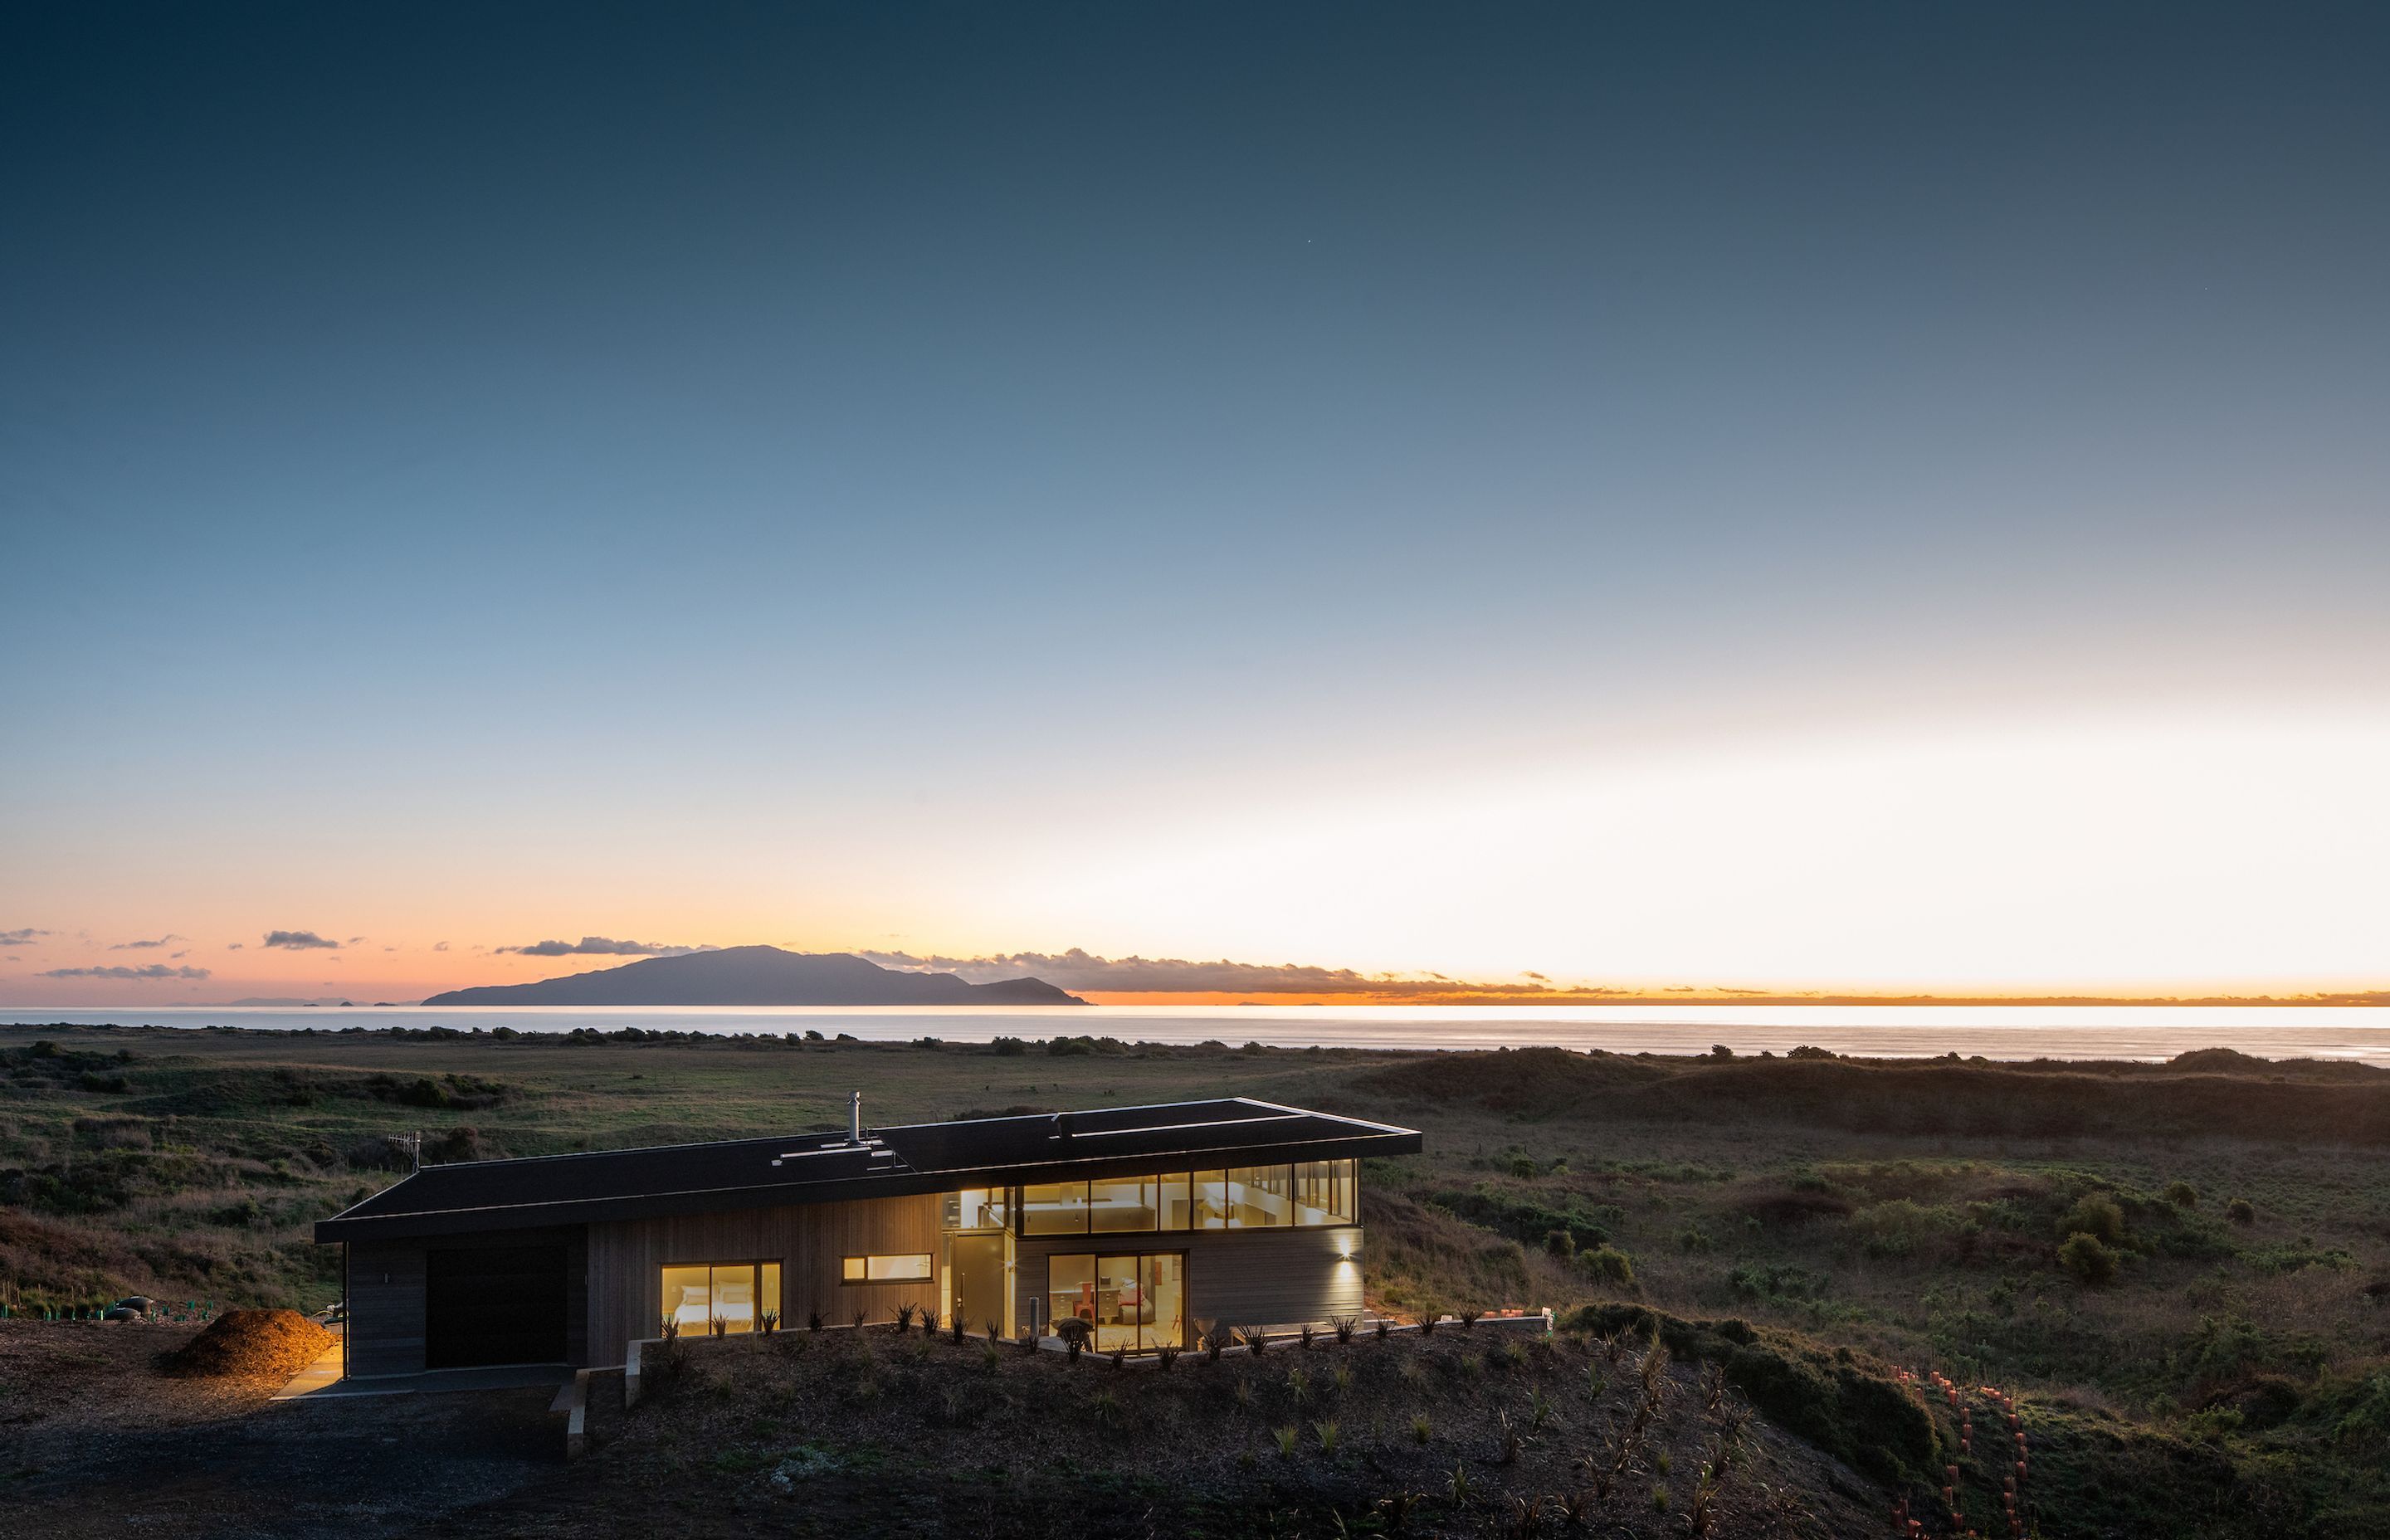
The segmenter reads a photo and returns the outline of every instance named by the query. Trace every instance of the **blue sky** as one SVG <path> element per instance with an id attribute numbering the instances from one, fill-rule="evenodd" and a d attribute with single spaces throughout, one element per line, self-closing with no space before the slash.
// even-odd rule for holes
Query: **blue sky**
<path id="1" fill-rule="evenodd" d="M 0 711 L 10 724 L 0 924 L 88 938 L 0 969 L 6 989 L 137 933 L 190 932 L 211 947 L 288 926 L 390 936 L 393 984 L 440 982 L 434 935 L 495 946 L 585 932 L 935 950 L 1267 948 L 1266 960 L 1646 979 L 1764 956 L 1771 982 L 2147 980 L 2197 971 L 2163 944 L 2086 960 L 2010 936 L 1909 965 L 1895 947 L 1804 969 L 1754 908 L 1688 952 L 1532 884 L 1475 883 L 1546 837 L 1598 864 L 1618 848 L 1581 800 L 1652 763 L 1751 768 L 1863 741 L 1893 757 L 1958 741 L 2040 744 L 2056 777 L 2090 723 L 2244 743 L 2370 766 L 2390 680 L 2390 110 L 2377 79 L 2390 22 L 2376 6 L 1748 6 L 1655 13 L 1369 7 L 320 8 L 20 6 L 0 24 Z M 1231 836 L 1332 826 L 1361 792 L 1466 823 L 1526 783 L 1561 789 L 1542 831 L 1497 849 L 1413 851 L 1378 816 L 1330 842 L 1398 852 L 1441 929 L 1394 942 L 1364 894 L 1323 886 L 1289 912 L 1182 873 Z M 2327 875 L 2381 835 L 2358 793 L 2317 814 L 2292 886 L 2329 918 L 2351 903 Z M 2381 946 L 2312 950 L 2255 934 L 2216 977 L 2352 981 L 2390 969 Z M 1666 849 L 1780 873 L 1792 850 L 1723 846 L 1695 806 Z M 2095 845 L 2104 821 L 2057 793 L 2050 861 Z M 1844 929 L 1870 924 L 1877 873 L 1844 874 Z M 2221 818 L 2252 853 L 2282 848 L 2245 804 Z"/>

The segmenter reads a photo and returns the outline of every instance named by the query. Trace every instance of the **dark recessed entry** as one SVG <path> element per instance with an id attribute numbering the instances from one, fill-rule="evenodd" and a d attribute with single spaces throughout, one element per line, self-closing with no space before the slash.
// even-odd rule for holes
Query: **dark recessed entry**
<path id="1" fill-rule="evenodd" d="M 435 1368 L 508 1364 L 564 1363 L 567 1353 L 567 1278 L 564 1245 L 479 1249 L 432 1250 L 427 1253 L 426 1367 Z"/>

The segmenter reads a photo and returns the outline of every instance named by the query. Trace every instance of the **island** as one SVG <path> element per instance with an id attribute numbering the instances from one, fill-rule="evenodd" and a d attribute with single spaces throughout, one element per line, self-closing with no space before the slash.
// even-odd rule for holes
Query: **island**
<path id="1" fill-rule="evenodd" d="M 850 954 L 801 954 L 768 945 L 749 945 L 642 959 L 625 965 L 520 984 L 471 987 L 440 994 L 424 1000 L 425 1006 L 1079 1006 L 1087 1002 L 1034 976 L 973 984 L 951 973 L 889 969 Z"/>

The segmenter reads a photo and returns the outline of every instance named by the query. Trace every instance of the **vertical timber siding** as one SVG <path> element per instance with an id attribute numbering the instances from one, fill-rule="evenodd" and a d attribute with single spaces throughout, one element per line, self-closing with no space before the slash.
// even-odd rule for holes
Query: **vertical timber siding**
<path id="1" fill-rule="evenodd" d="M 1015 1329 L 1028 1329 L 1034 1302 L 1041 1328 L 1051 1328 L 1044 1315 L 1048 1257 L 1060 1254 L 1118 1254 L 1179 1251 L 1187 1254 L 1189 1332 L 1198 1321 L 1241 1327 L 1291 1327 L 1364 1312 L 1360 1226 L 1021 1238 L 1015 1239 Z"/>
<path id="2" fill-rule="evenodd" d="M 585 1362 L 602 1367 L 623 1363 L 629 1341 L 655 1337 L 661 1328 L 661 1269 L 685 1264 L 777 1261 L 781 1264 L 783 1320 L 802 1328 L 808 1312 L 818 1310 L 830 1322 L 844 1322 L 859 1308 L 875 1320 L 888 1320 L 900 1303 L 936 1307 L 942 1197 L 934 1195 L 829 1202 L 642 1220 L 596 1223 L 589 1226 L 589 1319 L 594 1325 Z M 840 1277 L 844 1255 L 875 1254 L 930 1254 L 932 1277 L 922 1283 L 847 1285 Z"/>

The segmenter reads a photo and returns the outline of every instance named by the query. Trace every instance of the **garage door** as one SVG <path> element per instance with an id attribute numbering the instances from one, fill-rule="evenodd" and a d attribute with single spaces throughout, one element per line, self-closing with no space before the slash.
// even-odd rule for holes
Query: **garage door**
<path id="1" fill-rule="evenodd" d="M 562 1245 L 465 1250 L 431 1250 L 427 1256 L 427 1367 L 439 1368 L 506 1364 L 564 1363 L 567 1350 L 566 1252 Z"/>

